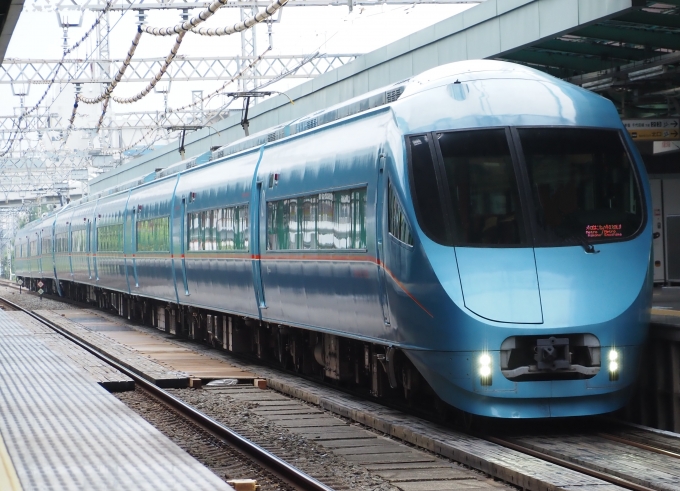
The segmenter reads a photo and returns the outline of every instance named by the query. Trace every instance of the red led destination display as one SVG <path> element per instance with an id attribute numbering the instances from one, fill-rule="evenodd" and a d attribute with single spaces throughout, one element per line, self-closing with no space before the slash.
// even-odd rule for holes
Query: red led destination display
<path id="1" fill-rule="evenodd" d="M 600 224 L 596 225 L 586 225 L 586 237 L 591 239 L 606 238 L 614 238 L 623 236 L 622 231 L 622 224 Z"/>

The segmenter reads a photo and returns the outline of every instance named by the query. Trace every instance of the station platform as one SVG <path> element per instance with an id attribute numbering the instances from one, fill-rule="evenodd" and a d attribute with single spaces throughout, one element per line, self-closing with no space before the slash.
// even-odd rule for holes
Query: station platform
<path id="1" fill-rule="evenodd" d="M 161 387 L 183 388 L 189 386 L 189 380 L 198 378 L 205 382 L 217 379 L 234 379 L 242 383 L 252 383 L 257 377 L 254 373 L 240 369 L 226 362 L 204 355 L 199 351 L 208 349 L 206 345 L 196 344 L 189 348 L 172 342 L 173 336 L 153 328 L 147 330 L 126 322 L 123 318 L 93 309 L 80 309 L 76 310 L 36 310 L 35 313 L 58 326 L 85 343 L 105 353 L 113 359 L 134 371 L 139 375 Z"/>
<path id="2" fill-rule="evenodd" d="M 106 390 L 72 359 L 54 350 L 30 329 L 22 325 L 21 317 L 0 310 L 0 490 L 24 490 L 228 490 L 232 488 Z"/>
<path id="3" fill-rule="evenodd" d="M 652 304 L 652 312 L 653 322 L 663 322 L 664 320 L 669 323 L 680 326 L 680 287 L 676 286 L 663 287 L 658 286 L 654 288 Z M 677 322 L 672 319 L 677 319 Z"/>

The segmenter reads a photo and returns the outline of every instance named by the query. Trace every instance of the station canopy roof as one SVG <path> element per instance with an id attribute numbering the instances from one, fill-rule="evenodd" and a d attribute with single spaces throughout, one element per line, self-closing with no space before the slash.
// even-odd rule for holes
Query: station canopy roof
<path id="1" fill-rule="evenodd" d="M 541 41 L 494 57 L 531 66 L 596 92 L 612 100 L 623 117 L 632 118 L 660 117 L 677 115 L 680 111 L 680 0 L 666 0 L 662 2 L 634 1 L 634 8 L 584 27 L 580 27 L 553 39 Z"/>

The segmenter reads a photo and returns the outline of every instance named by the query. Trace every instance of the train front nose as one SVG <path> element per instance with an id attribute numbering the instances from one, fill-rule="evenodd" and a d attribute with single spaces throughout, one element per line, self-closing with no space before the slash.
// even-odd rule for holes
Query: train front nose
<path id="1" fill-rule="evenodd" d="M 427 379 L 448 402 L 473 413 L 504 417 L 540 417 L 594 414 L 614 410 L 622 405 L 635 377 L 639 349 L 646 333 L 647 311 L 650 299 L 648 270 L 651 246 L 647 193 L 639 174 L 643 166 L 631 158 L 621 128 L 561 126 L 464 129 L 410 137 L 410 156 L 415 204 L 424 234 L 434 241 L 427 256 L 437 259 L 455 251 L 457 282 L 450 279 L 448 264 L 432 264 L 452 304 L 438 343 L 428 355 L 410 354 L 428 374 Z M 450 346 L 449 351 L 435 351 L 442 346 Z"/>
<path id="2" fill-rule="evenodd" d="M 467 309 L 485 319 L 498 322 L 528 324 L 542 324 L 543 318 L 540 294 L 533 248 L 477 248 L 455 247 L 464 304 Z"/>
<path id="3" fill-rule="evenodd" d="M 477 339 L 477 349 L 466 353 L 466 359 L 456 356 L 448 357 L 460 367 L 469 366 L 469 384 L 460 377 L 452 382 L 460 388 L 468 386 L 468 412 L 500 417 L 551 417 L 596 414 L 616 410 L 625 404 L 638 371 L 640 350 L 647 330 L 649 299 L 648 262 L 649 237 L 641 234 L 629 241 L 597 244 L 597 254 L 588 253 L 580 246 L 527 249 L 479 249 L 461 252 L 461 248 L 455 248 L 460 272 L 463 302 L 458 306 L 468 319 L 461 331 L 461 337 Z M 497 286 L 490 281 L 492 276 L 498 279 Z M 474 268 L 475 263 L 486 266 Z"/>

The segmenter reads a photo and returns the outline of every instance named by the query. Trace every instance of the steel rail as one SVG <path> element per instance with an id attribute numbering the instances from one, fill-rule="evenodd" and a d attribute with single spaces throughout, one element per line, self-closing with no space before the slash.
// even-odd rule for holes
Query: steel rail
<path id="1" fill-rule="evenodd" d="M 490 442 L 540 459 L 590 476 L 633 491 L 656 491 L 655 489 L 642 485 L 599 471 L 553 456 L 543 452 L 531 449 L 522 445 L 511 442 L 500 438 L 488 436 L 479 436 Z"/>
<path id="2" fill-rule="evenodd" d="M 288 484 L 302 491 L 335 491 L 282 459 L 213 419 L 139 375 L 135 372 L 108 357 L 95 348 L 75 337 L 47 319 L 1 296 L 0 302 L 25 313 L 118 370 L 132 379 L 145 390 L 221 440 L 238 449 L 264 468 Z"/>
<path id="3" fill-rule="evenodd" d="M 526 447 L 500 438 L 477 434 L 469 434 L 496 444 L 540 459 L 602 480 L 621 487 L 635 491 L 655 491 L 657 490 L 627 480 L 568 461 Z M 644 449 L 661 453 L 667 452 L 653 447 L 648 447 L 643 444 L 633 444 Z M 79 303 L 63 298 L 55 298 L 50 295 L 46 295 L 49 299 L 51 297 L 55 300 L 77 305 Z M 17 288 L 15 283 L 0 280 L 0 283 L 6 283 L 6 286 L 10 286 Z M 390 405 L 386 406 L 403 410 L 403 407 Z M 680 458 L 677 453 L 672 455 Z M 351 394 L 357 395 L 350 391 Z"/>
<path id="4" fill-rule="evenodd" d="M 618 436 L 605 433 L 598 433 L 599 437 L 645 450 L 678 459 L 680 459 L 680 454 L 667 450 L 660 448 L 647 444 L 627 439 L 623 437 Z"/>

